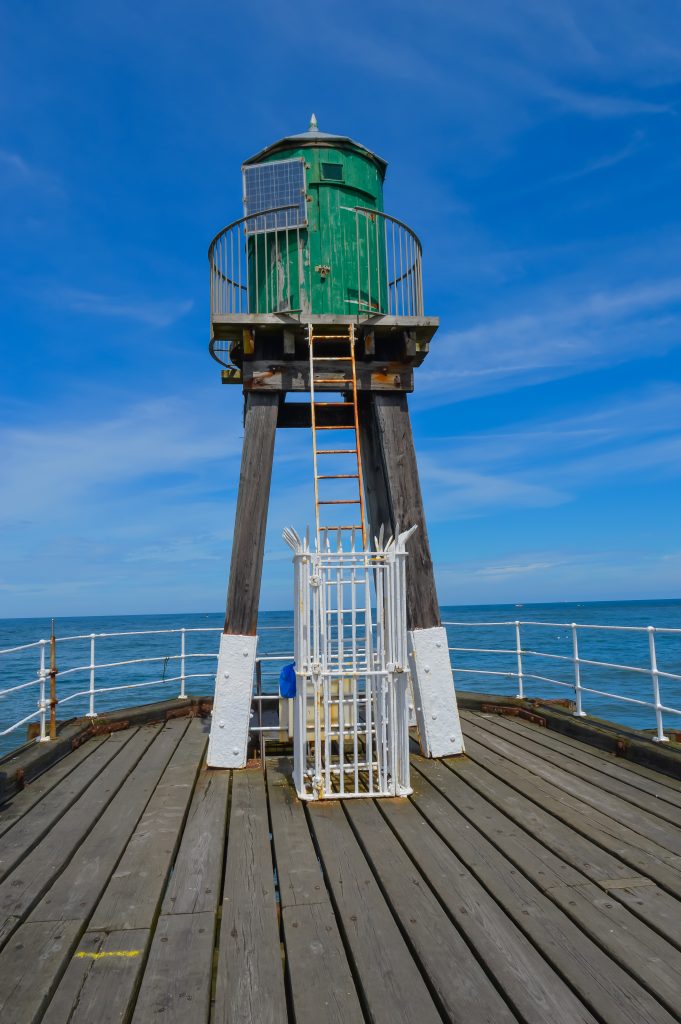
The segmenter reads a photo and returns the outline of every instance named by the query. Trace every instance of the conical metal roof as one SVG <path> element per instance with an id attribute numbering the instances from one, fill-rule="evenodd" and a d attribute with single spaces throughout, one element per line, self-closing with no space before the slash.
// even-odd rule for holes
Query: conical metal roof
<path id="1" fill-rule="evenodd" d="M 244 161 L 244 166 L 260 162 L 275 153 L 286 149 L 309 146 L 314 147 L 350 146 L 360 151 L 374 161 L 383 177 L 387 168 L 387 162 L 361 144 L 348 137 L 320 131 L 314 112 L 311 117 L 309 126 L 306 132 L 285 137 L 261 150 L 251 157 Z"/>

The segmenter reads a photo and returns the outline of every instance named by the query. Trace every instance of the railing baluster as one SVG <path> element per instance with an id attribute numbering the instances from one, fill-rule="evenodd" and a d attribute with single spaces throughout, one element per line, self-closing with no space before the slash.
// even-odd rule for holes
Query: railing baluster
<path id="1" fill-rule="evenodd" d="M 653 738 L 655 742 L 668 742 L 669 738 L 664 734 L 663 719 L 661 706 L 659 680 L 656 651 L 655 638 L 655 628 L 649 625 L 648 630 L 649 649 L 655 709 L 656 725 L 656 734 Z"/>
<path id="2" fill-rule="evenodd" d="M 574 717 L 586 717 L 586 713 L 582 708 L 582 696 L 581 673 L 577 632 L 577 623 L 571 623 L 572 643 L 572 657 L 574 669 L 575 703 Z"/>
<path id="3" fill-rule="evenodd" d="M 90 634 L 90 675 L 89 698 L 89 717 L 96 717 L 95 704 L 95 671 L 96 667 L 95 656 L 95 633 Z"/>
<path id="4" fill-rule="evenodd" d="M 45 649 L 46 641 L 41 639 L 40 643 L 39 692 L 40 726 L 40 730 L 39 739 L 41 743 L 50 740 L 46 733 L 46 711 L 45 688 L 46 671 L 45 654 Z"/>
<path id="5" fill-rule="evenodd" d="M 183 626 L 181 630 L 181 644 L 180 667 L 180 688 L 179 699 L 186 699 L 185 684 L 185 640 L 186 630 Z"/>
<path id="6" fill-rule="evenodd" d="M 518 686 L 518 691 L 516 696 L 519 698 L 524 698 L 523 672 L 521 640 L 520 631 L 520 622 L 516 620 L 515 625 L 516 647 L 517 670 Z"/>

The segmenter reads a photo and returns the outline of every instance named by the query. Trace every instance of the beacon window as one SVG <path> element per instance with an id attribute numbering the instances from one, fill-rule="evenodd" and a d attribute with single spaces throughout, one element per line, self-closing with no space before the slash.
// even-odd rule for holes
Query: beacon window
<path id="1" fill-rule="evenodd" d="M 304 163 L 302 159 L 292 159 L 245 166 L 243 170 L 244 212 L 245 216 L 254 218 L 246 221 L 246 230 L 250 233 L 269 231 L 278 228 L 306 226 L 307 220 Z M 278 210 L 271 213 L 266 211 Z"/>
<path id="2" fill-rule="evenodd" d="M 343 181 L 343 164 L 326 162 L 322 162 L 321 167 L 322 177 L 324 180 L 339 181 Z"/>

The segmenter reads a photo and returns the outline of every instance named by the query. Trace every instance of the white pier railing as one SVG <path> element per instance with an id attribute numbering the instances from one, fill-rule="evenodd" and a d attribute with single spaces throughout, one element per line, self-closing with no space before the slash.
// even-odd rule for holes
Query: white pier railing
<path id="1" fill-rule="evenodd" d="M 515 696 L 521 698 L 528 696 L 527 682 L 541 684 L 543 696 L 547 687 L 555 686 L 568 691 L 574 703 L 574 716 L 586 717 L 584 694 L 636 707 L 650 709 L 654 714 L 655 728 L 654 741 L 667 742 L 669 738 L 665 733 L 664 715 L 681 716 L 681 628 L 582 624 L 515 620 L 502 622 L 475 622 L 449 621 L 444 623 L 451 639 L 454 631 L 485 630 L 488 636 L 490 629 L 501 638 L 501 646 L 450 645 L 455 683 L 460 688 L 462 679 L 470 676 L 514 680 L 516 684 Z M 583 640 L 588 636 L 590 649 L 594 649 L 593 638 L 600 634 L 618 638 L 620 645 L 633 637 L 644 641 L 632 650 L 640 658 L 645 650 L 647 664 L 632 665 L 583 655 Z M 658 663 L 657 637 L 679 641 L 673 656 L 673 665 L 680 667 L 678 672 L 663 670 Z M 609 675 L 620 683 L 620 693 L 585 682 L 587 670 L 605 680 Z M 543 630 L 553 631 L 553 650 L 538 650 L 538 645 L 523 638 L 531 631 L 533 640 Z M 663 683 L 675 685 L 677 706 L 664 702 L 661 693 Z M 568 677 L 559 678 L 536 666 L 547 663 L 568 669 Z M 631 678 L 638 679 L 639 683 L 634 695 L 626 683 Z M 509 667 L 486 667 L 492 659 L 499 666 L 505 657 Z M 563 654 L 557 641 L 562 641 L 568 652 Z M 474 664 L 470 663 L 470 655 L 475 656 Z"/>
<path id="2" fill-rule="evenodd" d="M 506 621 L 446 621 L 456 690 L 482 689 L 500 695 L 546 698 L 558 693 L 574 703 L 573 713 L 582 717 L 592 715 L 653 731 L 655 741 L 666 742 L 670 733 L 681 727 L 681 627 L 626 626 L 510 620 Z M 92 715 L 162 699 L 213 694 L 220 626 L 88 633 L 44 639 L 0 650 L 0 754 L 25 738 L 17 731 L 35 723 L 35 741 L 48 741 L 58 718 Z M 293 622 L 290 626 L 262 627 L 254 684 L 252 730 L 264 736 L 289 732 L 288 702 L 279 703 L 278 682 L 280 666 L 293 660 Z"/>

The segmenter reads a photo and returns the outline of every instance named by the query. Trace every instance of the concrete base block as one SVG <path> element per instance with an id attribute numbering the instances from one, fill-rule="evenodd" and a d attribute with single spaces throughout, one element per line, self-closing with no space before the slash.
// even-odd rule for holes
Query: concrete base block
<path id="1" fill-rule="evenodd" d="M 442 626 L 409 631 L 410 666 L 417 722 L 423 756 L 434 758 L 464 753 L 464 746 L 449 655 L 446 631 Z"/>

